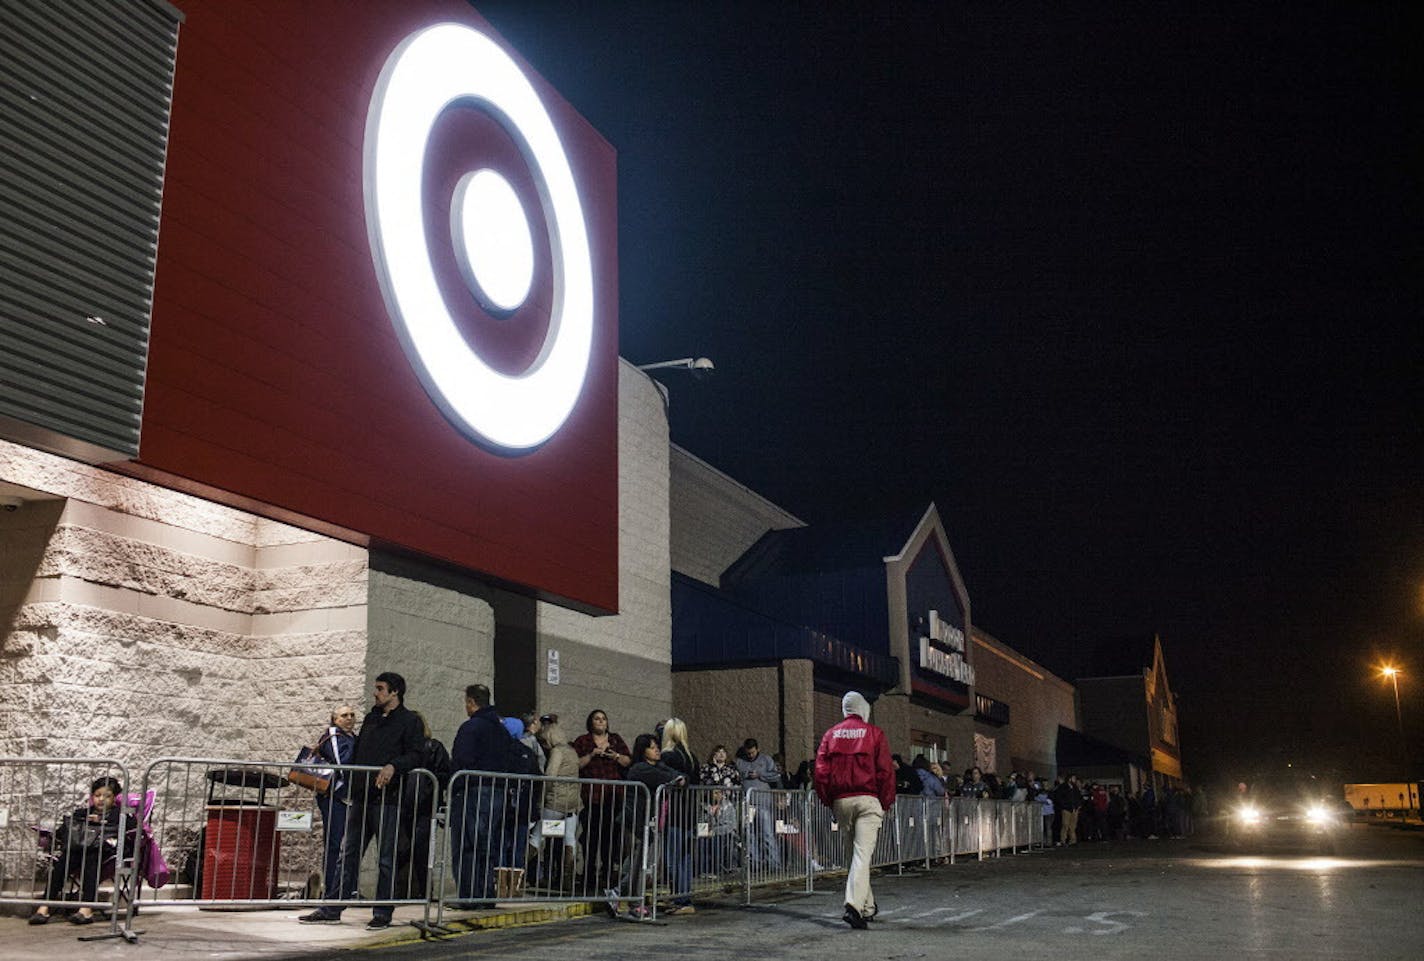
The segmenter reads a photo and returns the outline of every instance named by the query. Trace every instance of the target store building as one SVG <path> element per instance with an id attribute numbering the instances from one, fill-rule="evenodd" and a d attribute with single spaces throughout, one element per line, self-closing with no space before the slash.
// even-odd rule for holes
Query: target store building
<path id="1" fill-rule="evenodd" d="M 654 384 L 619 358 L 615 150 L 462 0 L 381 3 L 191 0 L 81 1 L 63 6 L 0 2 L 3 140 L 0 186 L 0 754 L 61 756 L 106 754 L 130 762 L 165 754 L 284 757 L 314 734 L 335 702 L 365 703 L 374 674 L 395 669 L 409 680 L 408 701 L 446 742 L 463 716 L 462 688 L 491 680 L 501 707 L 554 709 L 571 718 L 603 706 L 619 730 L 649 729 L 671 704 L 667 416 Z"/>

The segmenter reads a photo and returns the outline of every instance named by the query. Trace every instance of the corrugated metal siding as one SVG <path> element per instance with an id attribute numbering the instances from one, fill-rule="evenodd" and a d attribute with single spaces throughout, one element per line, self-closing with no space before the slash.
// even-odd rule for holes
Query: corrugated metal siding
<path id="1" fill-rule="evenodd" d="M 137 455 L 179 14 L 166 3 L 147 0 L 114 3 L 109 0 L 0 0 L 0 415 L 125 456 Z"/>

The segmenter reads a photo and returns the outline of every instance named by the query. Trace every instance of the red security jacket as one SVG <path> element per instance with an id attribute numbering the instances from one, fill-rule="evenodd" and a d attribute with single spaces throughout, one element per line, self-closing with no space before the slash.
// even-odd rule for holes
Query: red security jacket
<path id="1" fill-rule="evenodd" d="M 815 789 L 822 802 L 829 805 L 836 799 L 854 796 L 873 796 L 878 798 L 883 808 L 888 811 L 895 801 L 895 776 L 888 745 L 882 730 L 852 715 L 827 731 L 820 742 L 815 763 Z"/>

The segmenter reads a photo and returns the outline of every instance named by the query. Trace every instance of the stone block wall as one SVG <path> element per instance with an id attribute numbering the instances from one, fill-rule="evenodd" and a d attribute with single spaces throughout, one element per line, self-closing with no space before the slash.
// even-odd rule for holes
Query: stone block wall
<path id="1" fill-rule="evenodd" d="M 619 613 L 615 616 L 593 617 L 540 602 L 537 609 L 538 657 L 538 710 L 558 713 L 567 732 L 580 735 L 586 714 L 597 707 L 608 712 L 614 730 L 628 738 L 640 731 L 648 731 L 672 714 L 669 546 L 669 444 L 667 418 L 661 395 L 647 375 L 620 361 L 619 406 Z M 548 684 L 548 651 L 559 652 L 560 684 Z"/>
<path id="2" fill-rule="evenodd" d="M 138 767 L 155 757 L 172 754 L 287 760 L 325 724 L 330 703 L 362 697 L 366 644 L 366 564 L 363 550 L 153 485 L 0 441 L 0 480 L 25 491 L 25 506 L 0 520 L 0 590 L 11 605 L 0 641 L 0 753 L 50 757 L 101 755 Z"/>
<path id="3" fill-rule="evenodd" d="M 377 674 L 389 670 L 401 674 L 409 685 L 405 705 L 423 714 L 435 737 L 449 747 L 460 724 L 466 719 L 463 696 L 465 686 L 475 683 L 489 684 L 493 673 L 494 616 L 488 602 L 449 587 L 374 570 L 370 572 L 369 601 L 369 631 L 365 682 L 368 693 Z M 369 708 L 369 693 L 361 701 Z"/>
<path id="4" fill-rule="evenodd" d="M 779 752 L 780 704 L 777 668 L 772 666 L 713 670 L 678 671 L 672 675 L 673 699 L 679 715 L 687 722 L 692 745 L 700 760 L 704 760 L 712 747 L 720 742 L 733 754 L 746 737 L 755 737 L 764 752 L 773 753 Z"/>

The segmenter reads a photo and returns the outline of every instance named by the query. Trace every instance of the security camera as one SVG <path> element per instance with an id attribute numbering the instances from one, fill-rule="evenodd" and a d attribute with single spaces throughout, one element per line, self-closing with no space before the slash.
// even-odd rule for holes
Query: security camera
<path id="1" fill-rule="evenodd" d="M 7 512 L 13 512 L 19 509 L 24 503 L 24 499 L 10 495 L 0 495 L 0 508 Z"/>
<path id="2" fill-rule="evenodd" d="M 705 380 L 711 377 L 715 370 L 714 363 L 709 359 L 704 357 L 700 357 L 695 359 L 690 363 L 689 368 L 691 376 L 694 380 L 700 381 Z"/>

